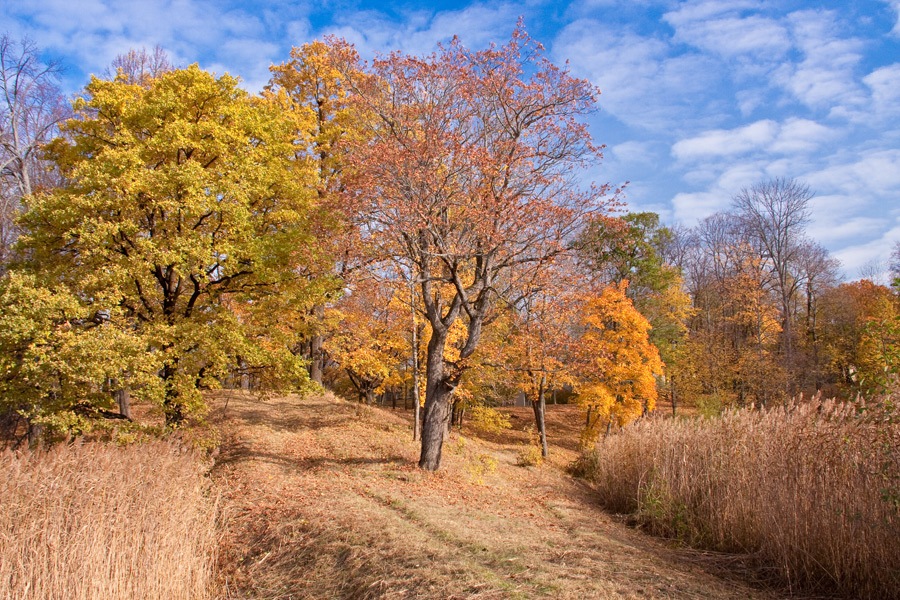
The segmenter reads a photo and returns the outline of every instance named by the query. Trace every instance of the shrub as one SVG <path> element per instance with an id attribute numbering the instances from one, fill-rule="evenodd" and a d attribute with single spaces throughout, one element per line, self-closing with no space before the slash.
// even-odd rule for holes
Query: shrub
<path id="1" fill-rule="evenodd" d="M 476 404 L 469 408 L 470 418 L 473 428 L 481 432 L 498 434 L 511 426 L 509 417 L 494 408 L 480 404 Z"/>

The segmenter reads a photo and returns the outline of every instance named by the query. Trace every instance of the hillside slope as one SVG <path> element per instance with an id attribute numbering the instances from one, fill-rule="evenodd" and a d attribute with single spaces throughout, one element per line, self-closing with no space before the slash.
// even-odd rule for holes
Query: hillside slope
<path id="1" fill-rule="evenodd" d="M 223 434 L 222 449 L 212 475 L 223 500 L 225 528 L 219 560 L 224 598 L 278 599 L 371 598 L 497 599 L 501 598 L 722 599 L 770 598 L 768 594 L 710 574 L 696 555 L 672 549 L 616 522 L 592 503 L 589 490 L 554 467 L 526 468 L 515 466 L 517 446 L 455 435 L 445 444 L 443 469 L 435 475 L 417 470 L 418 445 L 411 440 L 408 418 L 387 410 L 365 407 L 327 395 L 309 398 L 288 397 L 265 401 L 225 392 L 214 400 L 212 420 Z"/>

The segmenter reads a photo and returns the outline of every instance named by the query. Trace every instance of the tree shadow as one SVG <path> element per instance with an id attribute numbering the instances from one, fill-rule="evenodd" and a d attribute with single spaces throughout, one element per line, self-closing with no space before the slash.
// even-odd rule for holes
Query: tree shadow
<path id="1" fill-rule="evenodd" d="M 379 458 L 362 456 L 352 457 L 312 457 L 298 458 L 282 453 L 252 447 L 243 441 L 239 440 L 230 440 L 223 443 L 220 447 L 220 452 L 210 472 L 214 475 L 228 466 L 244 462 L 250 462 L 267 464 L 279 467 L 284 473 L 313 472 L 328 470 L 339 470 L 356 467 L 369 467 L 407 464 L 409 460 L 398 454 L 393 454 Z"/>

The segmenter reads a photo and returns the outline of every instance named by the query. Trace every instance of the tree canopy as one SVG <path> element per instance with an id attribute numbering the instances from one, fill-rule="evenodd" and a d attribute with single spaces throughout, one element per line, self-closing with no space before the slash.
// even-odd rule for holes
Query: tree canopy
<path id="1" fill-rule="evenodd" d="M 231 76 L 216 77 L 196 67 L 165 72 L 138 85 L 123 77 L 110 81 L 94 78 L 74 105 L 75 117 L 63 126 L 64 136 L 50 144 L 46 153 L 65 176 L 66 185 L 29 197 L 22 223 L 28 232 L 20 242 L 39 284 L 64 287 L 90 310 L 90 320 L 100 329 L 116 329 L 138 337 L 145 350 L 142 363 L 133 367 L 146 374 L 159 374 L 160 385 L 150 386 L 134 372 L 111 374 L 118 379 L 136 378 L 135 392 L 162 404 L 168 425 L 177 426 L 189 412 L 201 406 L 197 386 L 214 386 L 236 356 L 246 361 L 289 366 L 285 349 L 262 343 L 248 334 L 246 319 L 228 307 L 230 302 L 250 303 L 275 293 L 302 299 L 303 267 L 316 252 L 307 219 L 316 202 L 316 174 L 307 161 L 295 159 L 294 140 L 312 125 L 312 113 L 279 111 L 276 103 L 248 96 Z M 287 379 L 301 377 L 295 367 L 282 374 Z"/>

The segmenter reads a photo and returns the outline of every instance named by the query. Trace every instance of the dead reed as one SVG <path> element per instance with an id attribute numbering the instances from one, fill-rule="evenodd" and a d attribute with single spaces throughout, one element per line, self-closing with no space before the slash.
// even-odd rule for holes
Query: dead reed
<path id="1" fill-rule="evenodd" d="M 9 600 L 209 599 L 216 540 L 215 509 L 198 457 L 175 443 L 157 441 L 121 447 L 92 443 L 59 444 L 46 451 L 2 452 L 0 460 L 0 599 Z"/>
<path id="2" fill-rule="evenodd" d="M 763 411 L 748 409 L 731 411 L 712 419 L 650 420 L 639 423 L 599 443 L 595 451 L 583 458 L 579 471 L 595 483 L 604 504 L 617 511 L 632 513 L 649 530 L 706 549 L 752 553 L 762 568 L 773 569 L 791 589 L 835 592 L 861 598 L 900 599 L 900 420 L 895 397 L 877 405 L 847 404 L 818 399 Z"/>

